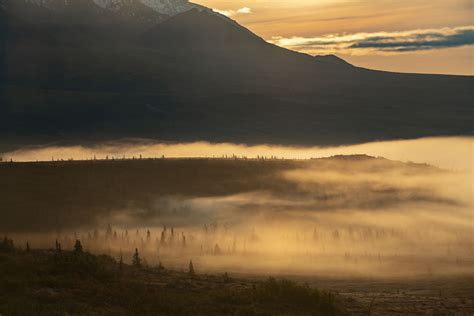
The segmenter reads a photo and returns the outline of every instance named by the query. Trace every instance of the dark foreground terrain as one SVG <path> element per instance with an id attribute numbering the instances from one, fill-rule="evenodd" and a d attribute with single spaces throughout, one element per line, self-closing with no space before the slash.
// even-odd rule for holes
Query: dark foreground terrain
<path id="1" fill-rule="evenodd" d="M 326 289 L 336 294 L 351 315 L 454 315 L 472 315 L 474 311 L 474 278 L 468 276 L 460 277 L 446 277 L 432 276 L 418 278 L 396 279 L 388 279 L 382 280 L 354 278 L 355 279 L 315 278 L 310 277 L 290 278 L 298 282 L 303 282 Z"/>
<path id="2" fill-rule="evenodd" d="M 472 231 L 467 224 L 472 216 L 471 205 L 448 190 L 445 183 L 454 183 L 457 191 L 463 191 L 464 182 L 457 182 L 451 177 L 460 175 L 423 164 L 404 163 L 366 156 L 354 155 L 308 160 L 248 159 L 120 159 L 22 163 L 0 162 L 0 235 L 14 236 L 17 249 L 7 241 L 0 241 L 0 315 L 65 314 L 155 314 L 250 315 L 334 315 L 347 313 L 357 315 L 472 315 L 474 311 L 474 280 L 472 274 Z M 137 247 L 143 266 L 133 266 L 132 255 Z M 71 251 L 76 239 L 81 239 L 84 252 Z M 63 251 L 51 250 L 55 237 L 62 245 Z M 190 259 L 194 262 L 195 276 L 187 273 Z M 183 241 L 171 239 L 173 226 Z M 272 253 L 276 243 L 289 246 Z M 268 279 L 272 274 L 292 281 Z M 269 230 L 273 225 L 278 228 L 276 234 Z M 401 216 L 401 225 L 392 215 Z M 262 216 L 261 223 L 251 216 Z M 347 219 L 347 224 L 333 219 Z M 358 208 L 364 213 L 349 211 Z M 120 264 L 121 253 L 125 264 Z M 31 249 L 26 251 L 27 240 Z"/>
<path id="3" fill-rule="evenodd" d="M 234 279 L 225 274 L 219 276 L 205 275 L 167 270 L 163 267 L 157 268 L 123 264 L 107 256 L 96 256 L 82 251 L 38 250 L 21 251 L 8 246 L 9 240 L 0 241 L 0 315 L 138 315 L 323 315 L 347 315 L 335 295 L 289 281 L 270 278 L 264 281 L 257 281 Z"/>
<path id="4" fill-rule="evenodd" d="M 187 271 L 175 271 L 160 267 L 137 266 L 124 264 L 108 256 L 102 255 L 98 256 L 83 252 L 48 250 L 25 250 L 6 248 L 4 239 L 0 244 L 0 314 L 5 315 L 102 315 L 106 314 L 121 315 L 125 314 L 196 315 L 471 315 L 474 311 L 473 281 L 471 277 L 413 279 L 409 280 L 389 280 L 320 278 L 288 276 L 280 280 L 260 276 L 240 275 L 236 278 L 224 273 L 220 275 L 192 274 Z M 315 286 L 322 287 L 328 291 L 317 290 Z"/>

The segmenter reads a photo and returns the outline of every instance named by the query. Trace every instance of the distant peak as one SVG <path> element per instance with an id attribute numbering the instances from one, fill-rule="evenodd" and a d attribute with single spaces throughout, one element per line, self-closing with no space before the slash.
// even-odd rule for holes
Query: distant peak
<path id="1" fill-rule="evenodd" d="M 76 4 L 88 4 L 95 5 L 104 9 L 114 11 L 118 11 L 124 8 L 130 7 L 137 4 L 143 5 L 158 13 L 169 16 L 173 16 L 193 9 L 204 10 L 211 10 L 203 6 L 189 2 L 188 0 L 0 0 L 0 8 L 5 9 L 9 4 L 13 4 L 16 2 L 21 2 L 51 9 L 55 9 L 70 6 Z"/>
<path id="2" fill-rule="evenodd" d="M 352 66 L 352 65 L 343 59 L 335 55 L 331 54 L 327 55 L 317 55 L 313 57 L 319 62 L 330 64 L 343 65 Z"/>
<path id="3" fill-rule="evenodd" d="M 125 5 L 129 5 L 135 2 L 138 2 L 148 7 L 161 14 L 172 16 L 188 11 L 195 8 L 202 9 L 205 7 L 192 3 L 187 0 L 93 0 L 95 3 L 103 8 L 115 10 L 119 9 Z"/>

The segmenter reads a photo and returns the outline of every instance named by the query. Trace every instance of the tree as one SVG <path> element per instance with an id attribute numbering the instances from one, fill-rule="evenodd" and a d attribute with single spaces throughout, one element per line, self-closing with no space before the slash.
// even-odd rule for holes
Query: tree
<path id="1" fill-rule="evenodd" d="M 141 261 L 137 247 L 135 250 L 135 254 L 133 256 L 132 260 L 132 264 L 137 267 L 140 267 L 141 265 Z"/>
<path id="2" fill-rule="evenodd" d="M 80 240 L 76 240 L 74 247 L 74 252 L 77 253 L 83 253 L 83 248 L 81 243 Z"/>
<path id="3" fill-rule="evenodd" d="M 186 235 L 185 237 L 184 233 L 182 233 L 182 247 L 185 248 L 186 246 Z"/>
<path id="4" fill-rule="evenodd" d="M 1 241 L 0 244 L 0 251 L 11 252 L 13 252 L 15 249 L 13 240 L 5 236 L 2 243 Z"/>
<path id="5" fill-rule="evenodd" d="M 194 268 L 193 265 L 192 260 L 190 260 L 189 267 L 189 275 L 194 276 L 195 274 Z"/>
<path id="6" fill-rule="evenodd" d="M 111 237 L 113 234 L 112 228 L 110 224 L 109 223 L 107 229 L 106 234 L 107 238 Z"/>
<path id="7" fill-rule="evenodd" d="M 26 251 L 29 252 L 30 250 L 30 246 L 28 240 L 26 243 Z"/>
<path id="8" fill-rule="evenodd" d="M 59 243 L 57 239 L 56 238 L 55 245 L 55 249 L 58 254 L 60 254 L 62 250 L 61 248 L 61 244 Z"/>
<path id="9" fill-rule="evenodd" d="M 214 253 L 215 255 L 219 255 L 221 254 L 221 250 L 218 244 L 216 242 L 214 249 Z"/>
<path id="10" fill-rule="evenodd" d="M 166 239 L 165 230 L 163 232 L 162 230 L 160 243 L 163 245 L 166 243 Z"/>
<path id="11" fill-rule="evenodd" d="M 223 280 L 225 284 L 226 283 L 229 282 L 230 278 L 227 272 L 224 272 L 223 276 Z"/>

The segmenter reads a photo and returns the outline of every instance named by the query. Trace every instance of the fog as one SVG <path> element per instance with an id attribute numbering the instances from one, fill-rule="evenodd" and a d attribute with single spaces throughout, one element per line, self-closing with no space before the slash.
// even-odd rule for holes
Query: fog
<path id="1" fill-rule="evenodd" d="M 294 159 L 302 159 L 326 157 L 338 155 L 366 154 L 372 156 L 379 156 L 394 160 L 426 163 L 444 168 L 451 169 L 471 170 L 473 165 L 472 152 L 474 144 L 474 137 L 433 137 L 408 140 L 374 142 L 356 145 L 332 147 L 295 147 L 268 145 L 261 145 L 249 146 L 240 144 L 199 142 L 191 143 L 162 143 L 151 140 L 126 140 L 106 143 L 88 147 L 80 146 L 49 146 L 24 148 L 11 152 L 0 154 L 6 162 L 12 159 L 16 161 L 38 161 L 67 160 L 72 158 L 76 160 L 113 158 L 131 158 L 135 157 L 152 158 L 164 156 L 168 158 L 197 157 L 230 157 L 234 155 L 241 157 L 256 158 L 260 156 Z"/>
<path id="2" fill-rule="evenodd" d="M 130 263 L 135 247 L 150 266 L 161 263 L 166 267 L 183 270 L 192 259 L 197 272 L 215 272 L 271 274 L 288 274 L 388 278 L 470 274 L 474 273 L 472 174 L 472 138 L 445 138 L 407 141 L 374 143 L 348 147 L 319 149 L 258 146 L 252 147 L 207 144 L 138 146 L 131 148 L 84 148 L 52 149 L 29 151 L 20 151 L 11 154 L 16 159 L 29 160 L 33 157 L 76 153 L 75 158 L 97 155 L 116 155 L 123 151 L 127 156 L 140 155 L 192 156 L 204 152 L 218 152 L 227 155 L 251 156 L 256 155 L 305 158 L 335 154 L 361 153 L 387 157 L 393 159 L 432 163 L 445 168 L 359 156 L 318 159 L 302 168 L 274 172 L 277 180 L 291 184 L 288 190 L 261 190 L 225 196 L 156 196 L 148 209 L 132 206 L 114 210 L 98 218 L 95 226 L 78 224 L 75 230 L 43 234 L 25 234 L 13 236 L 20 244 L 29 241 L 31 247 L 52 247 L 56 238 L 64 249 L 71 249 L 74 241 L 80 239 L 85 249 L 97 253 L 106 253 Z"/>

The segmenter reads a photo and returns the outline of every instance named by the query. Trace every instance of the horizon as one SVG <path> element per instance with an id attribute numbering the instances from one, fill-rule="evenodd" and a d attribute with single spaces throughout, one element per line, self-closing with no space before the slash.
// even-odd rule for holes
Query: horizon
<path id="1" fill-rule="evenodd" d="M 226 143 L 197 142 L 181 143 L 167 143 L 151 140 L 119 141 L 90 145 L 49 145 L 28 147 L 8 152 L 0 153 L 3 163 L 16 162 L 86 161 L 119 160 L 160 159 L 164 158 L 169 159 L 227 159 L 260 160 L 264 158 L 268 160 L 306 160 L 327 158 L 339 156 L 359 156 L 364 155 L 375 158 L 382 158 L 394 161 L 428 164 L 443 169 L 454 171 L 473 171 L 471 148 L 474 144 L 474 137 L 465 136 L 459 137 L 452 137 L 428 137 L 415 139 L 368 142 L 350 145 L 334 146 L 291 146 L 264 144 L 253 145 Z M 437 154 L 436 146 L 449 147 L 450 151 L 441 155 Z"/>

